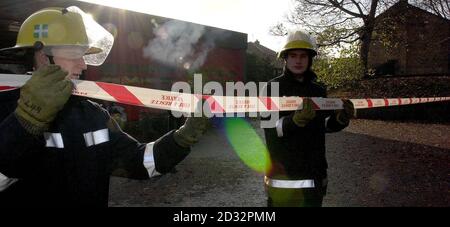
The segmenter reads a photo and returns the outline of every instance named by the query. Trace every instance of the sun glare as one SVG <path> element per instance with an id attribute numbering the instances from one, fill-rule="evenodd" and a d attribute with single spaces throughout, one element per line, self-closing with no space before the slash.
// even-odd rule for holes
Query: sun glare
<path id="1" fill-rule="evenodd" d="M 269 34 L 270 27 L 284 20 L 283 17 L 291 6 L 290 0 L 113 0 L 80 0 L 88 2 L 150 14 L 158 16 L 176 19 L 219 28 L 240 32 L 247 33 L 249 41 L 253 41 L 257 39 L 264 45 L 266 43 L 270 49 L 278 49 L 281 41 L 280 37 L 274 37 Z"/>

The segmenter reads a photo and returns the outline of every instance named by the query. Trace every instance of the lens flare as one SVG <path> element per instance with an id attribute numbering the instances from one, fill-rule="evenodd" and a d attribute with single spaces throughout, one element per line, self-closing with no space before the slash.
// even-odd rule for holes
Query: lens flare
<path id="1" fill-rule="evenodd" d="M 270 159 L 267 148 L 265 144 L 260 137 L 248 122 L 241 118 L 226 118 L 224 124 L 227 137 L 229 142 L 237 154 L 240 158 L 247 166 L 256 171 L 262 173 L 266 172 L 271 165 Z"/>

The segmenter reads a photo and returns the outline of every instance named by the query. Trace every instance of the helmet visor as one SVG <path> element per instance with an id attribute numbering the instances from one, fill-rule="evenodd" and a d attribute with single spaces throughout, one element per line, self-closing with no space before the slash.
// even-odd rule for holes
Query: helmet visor
<path id="1" fill-rule="evenodd" d="M 76 6 L 71 6 L 66 9 L 70 12 L 78 13 L 81 17 L 83 21 L 86 30 L 86 34 L 88 39 L 88 46 L 85 52 L 84 59 L 86 64 L 89 65 L 99 66 L 105 61 L 112 47 L 114 42 L 114 36 L 110 33 L 93 19 L 92 17 L 84 12 Z"/>

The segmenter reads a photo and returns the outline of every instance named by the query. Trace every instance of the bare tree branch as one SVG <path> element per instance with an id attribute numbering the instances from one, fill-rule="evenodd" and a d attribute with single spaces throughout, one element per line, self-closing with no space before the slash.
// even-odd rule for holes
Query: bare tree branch
<path id="1" fill-rule="evenodd" d="M 443 18 L 450 19 L 450 2 L 447 0 L 417 0 L 413 1 L 413 3 L 418 6 Z"/>
<path id="2" fill-rule="evenodd" d="M 276 36 L 286 36 L 287 34 L 287 30 L 282 23 L 278 23 L 278 24 L 272 27 L 269 32 L 270 32 L 271 35 Z"/>
<path id="3" fill-rule="evenodd" d="M 363 15 L 364 14 L 361 8 L 360 4 L 358 4 L 355 0 L 351 0 L 353 3 L 357 8 L 360 14 Z"/>
<path id="4" fill-rule="evenodd" d="M 341 4 L 335 0 L 328 0 L 332 5 L 332 6 L 337 8 L 346 13 L 352 16 L 357 17 L 363 18 L 364 16 L 364 14 L 359 14 L 351 11 L 343 7 L 343 2 L 342 0 Z"/>
<path id="5" fill-rule="evenodd" d="M 318 35 L 318 40 L 321 47 L 325 47 L 339 46 L 344 43 L 351 44 L 357 42 L 360 46 L 360 57 L 365 67 L 367 67 L 368 52 L 372 38 L 372 34 L 375 28 L 375 17 L 389 7 L 398 2 L 398 0 L 295 0 L 294 8 L 290 14 L 286 17 L 288 23 L 299 27 L 307 31 Z M 286 30 L 281 29 L 280 25 L 272 27 L 272 33 L 278 35 L 286 34 Z M 428 0 L 420 0 L 423 1 L 430 1 Z"/>

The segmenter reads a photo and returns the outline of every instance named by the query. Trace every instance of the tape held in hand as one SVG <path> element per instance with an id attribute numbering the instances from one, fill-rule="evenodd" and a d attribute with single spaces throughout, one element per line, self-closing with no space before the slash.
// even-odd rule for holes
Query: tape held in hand
<path id="1" fill-rule="evenodd" d="M 176 92 L 107 83 L 79 80 L 72 80 L 76 88 L 72 94 L 74 95 L 98 99 L 132 105 L 173 111 L 193 113 L 196 111 L 199 100 L 202 97 L 194 94 Z M 213 96 L 203 96 L 207 98 L 211 113 L 233 113 L 258 112 L 294 111 L 302 106 L 303 97 L 256 97 L 234 96 Z M 428 97 L 426 98 L 397 98 L 373 99 L 369 98 L 365 99 L 349 99 L 353 104 L 355 109 L 361 109 L 405 105 L 445 101 L 449 101 L 450 97 Z M 4 74 L 0 74 L 0 91 L 10 90 L 14 87 L 21 87 L 31 77 L 28 75 Z M 311 97 L 314 110 L 332 110 L 343 109 L 343 103 L 342 99 L 334 98 L 329 98 Z"/>

